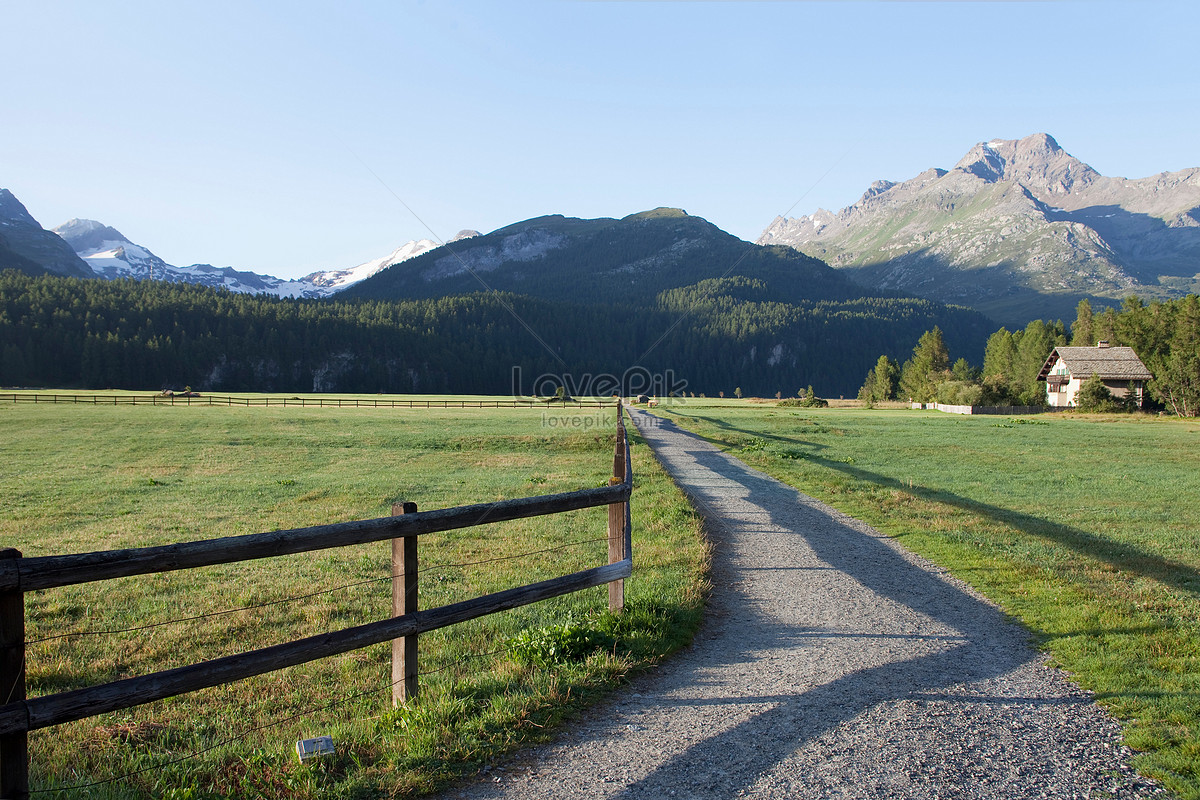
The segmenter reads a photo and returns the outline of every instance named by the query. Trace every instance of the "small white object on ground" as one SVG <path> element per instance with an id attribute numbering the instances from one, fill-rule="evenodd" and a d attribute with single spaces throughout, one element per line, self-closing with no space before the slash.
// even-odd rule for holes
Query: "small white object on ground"
<path id="1" fill-rule="evenodd" d="M 330 736 L 321 736 L 313 738 L 300 740 L 296 742 L 296 750 L 301 763 L 316 757 L 331 755 L 335 752 L 333 741 Z"/>

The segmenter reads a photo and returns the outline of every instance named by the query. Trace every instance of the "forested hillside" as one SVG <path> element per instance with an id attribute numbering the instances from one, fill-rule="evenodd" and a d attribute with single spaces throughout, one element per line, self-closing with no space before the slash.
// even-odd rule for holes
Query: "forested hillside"
<path id="1" fill-rule="evenodd" d="M 517 368 L 528 392 L 537 376 L 621 375 L 633 368 L 658 375 L 670 371 L 694 393 L 794 394 L 810 384 L 824 396 L 852 395 L 881 351 L 898 358 L 910 350 L 923 331 L 938 325 L 956 351 L 980 357 L 992 324 L 975 312 L 907 298 L 859 298 L 780 301 L 763 280 L 741 276 L 667 290 L 643 305 L 589 304 L 490 292 L 415 300 L 297 300 L 245 295 L 190 285 L 128 280 L 106 281 L 26 275 L 11 270 L 0 275 L 0 385 L 146 389 L 189 386 L 204 391 L 510 393 Z"/>
<path id="2" fill-rule="evenodd" d="M 764 281 L 773 300 L 784 302 L 853 299 L 867 294 L 891 296 L 895 293 L 867 290 L 818 260 L 787 246 L 755 246 L 679 209 L 661 208 L 616 219 L 578 219 L 555 215 L 526 220 L 477 237 L 442 247 L 380 272 L 345 291 L 342 296 L 372 299 L 406 299 L 431 298 L 493 289 L 553 300 L 592 304 L 653 306 L 659 293 L 722 276 L 742 276 Z"/>

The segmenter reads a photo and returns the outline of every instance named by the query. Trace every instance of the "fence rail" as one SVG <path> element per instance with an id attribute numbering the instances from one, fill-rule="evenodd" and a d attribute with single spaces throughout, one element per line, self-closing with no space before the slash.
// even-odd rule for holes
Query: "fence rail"
<path id="1" fill-rule="evenodd" d="M 1034 406 L 1011 406 L 953 405 L 934 402 L 930 403 L 911 402 L 910 407 L 915 410 L 923 410 L 932 409 L 947 413 L 952 413 L 966 415 L 1001 415 L 1008 416 L 1041 414 L 1056 410 L 1052 407 Z"/>
<path id="2" fill-rule="evenodd" d="M 0 550 L 0 685 L 7 694 L 0 710 L 0 799 L 28 799 L 28 732 L 242 679 L 393 640 L 392 686 L 394 703 L 415 698 L 418 634 L 608 583 L 610 610 L 624 607 L 624 579 L 632 575 L 632 531 L 630 501 L 633 477 L 621 405 L 617 403 L 617 433 L 609 487 L 421 512 L 412 503 L 400 504 L 391 517 L 152 547 L 77 554 L 25 558 L 15 549 Z M 26 699 L 24 592 L 87 582 L 272 557 L 385 540 L 392 540 L 393 617 L 192 665 L 30 699 Z M 424 534 L 600 506 L 608 506 L 609 564 L 427 610 L 418 610 L 416 587 L 417 540 Z"/>
<path id="3" fill-rule="evenodd" d="M 374 542 L 625 502 L 629 497 L 629 486 L 621 485 L 428 511 L 414 514 L 142 548 L 0 560 L 0 591 L 30 591 L 138 575 L 188 569 Z"/>
<path id="4" fill-rule="evenodd" d="M 292 396 L 235 397 L 226 395 L 148 394 L 144 395 L 130 394 L 111 395 L 42 393 L 0 393 L 0 402 L 44 404 L 208 406 L 277 407 L 401 408 L 615 408 L 618 401 L 595 398 L 515 398 L 504 400 L 365 398 L 335 398 Z"/>

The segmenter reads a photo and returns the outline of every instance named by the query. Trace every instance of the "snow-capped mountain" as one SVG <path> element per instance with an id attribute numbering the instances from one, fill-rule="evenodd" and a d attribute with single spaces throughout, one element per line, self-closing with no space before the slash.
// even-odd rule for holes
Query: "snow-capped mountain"
<path id="1" fill-rule="evenodd" d="M 71 247 L 92 269 L 96 274 L 107 279 L 123 277 L 166 279 L 167 270 L 172 268 L 150 251 L 130 241 L 115 229 L 93 220 L 73 219 L 54 228 L 53 232 L 66 241 Z"/>
<path id="2" fill-rule="evenodd" d="M 303 280 L 288 280 L 227 267 L 221 268 L 206 264 L 194 264 L 183 268 L 170 265 L 144 247 L 132 242 L 117 230 L 94 220 L 73 219 L 53 229 L 98 275 L 106 279 L 131 278 L 190 283 L 225 289 L 243 293 L 262 293 L 285 297 L 319 297 L 328 293 Z"/>
<path id="3" fill-rule="evenodd" d="M 441 246 L 433 240 L 423 239 L 406 242 L 387 256 L 372 260 L 348 269 L 314 272 L 301 279 L 324 291 L 326 295 L 337 292 L 374 275 L 384 269 L 416 257 Z M 461 231 L 450 240 L 451 243 L 481 235 L 478 231 L 467 229 Z"/>
<path id="4" fill-rule="evenodd" d="M 364 263 L 348 269 L 321 271 L 304 276 L 303 280 L 330 293 L 336 292 L 373 275 L 385 268 L 421 254 L 440 245 L 428 238 L 405 243 L 388 255 Z"/>
<path id="5" fill-rule="evenodd" d="M 117 230 L 94 220 L 73 219 L 52 230 L 67 243 L 97 275 L 106 279 L 131 278 L 190 283 L 227 289 L 234 292 L 267 294 L 283 297 L 324 297 L 335 293 L 386 268 L 437 247 L 437 243 L 430 240 L 410 241 L 388 255 L 349 269 L 318 271 L 299 279 L 286 280 L 272 276 L 205 264 L 178 267 L 167 263 L 144 247 L 132 242 Z M 478 234 L 473 231 L 462 231 L 456 239 Z"/>

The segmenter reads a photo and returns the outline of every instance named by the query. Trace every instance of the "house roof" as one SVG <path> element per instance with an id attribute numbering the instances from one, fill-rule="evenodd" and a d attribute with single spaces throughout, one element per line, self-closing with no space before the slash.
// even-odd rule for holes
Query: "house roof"
<path id="1" fill-rule="evenodd" d="M 1153 377 L 1132 348 L 1121 346 L 1095 347 L 1077 347 L 1061 346 L 1055 348 L 1040 371 L 1038 381 L 1045 381 L 1050 371 L 1060 359 L 1074 377 L 1086 378 L 1094 373 L 1107 380 L 1148 380 Z"/>

